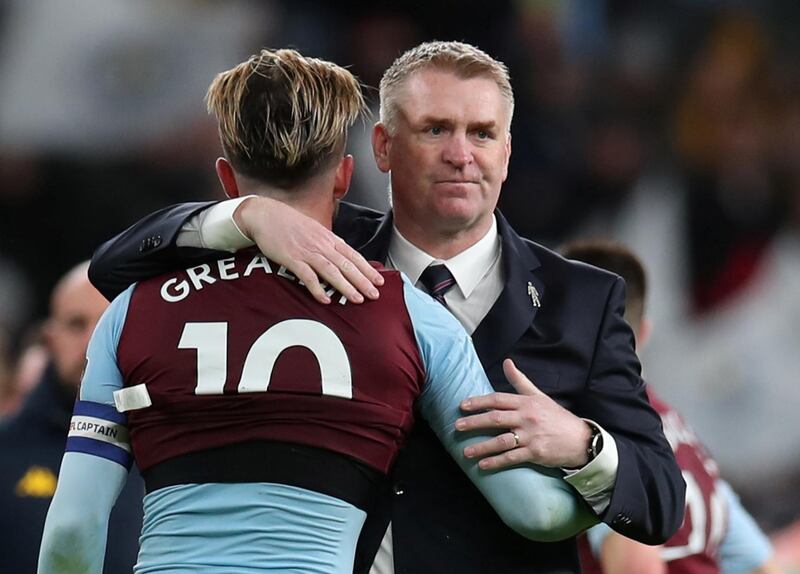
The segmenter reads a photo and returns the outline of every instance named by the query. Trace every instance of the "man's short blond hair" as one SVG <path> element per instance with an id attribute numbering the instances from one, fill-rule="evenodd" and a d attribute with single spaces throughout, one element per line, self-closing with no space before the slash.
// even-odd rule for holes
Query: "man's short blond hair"
<path id="1" fill-rule="evenodd" d="M 244 175 L 283 189 L 290 189 L 327 169 L 343 154 L 348 129 L 366 110 L 360 83 L 348 70 L 330 62 L 304 56 L 292 49 L 264 50 L 244 62 L 216 76 L 209 88 L 206 97 L 208 111 L 217 118 L 223 151 L 235 170 Z"/>
<path id="2" fill-rule="evenodd" d="M 411 75 L 420 70 L 431 69 L 450 72 L 463 79 L 488 78 L 495 82 L 509 106 L 509 130 L 514 107 L 514 97 L 507 66 L 476 47 L 465 43 L 452 41 L 435 41 L 421 44 L 407 51 L 394 61 L 382 77 L 380 84 L 380 119 L 390 132 L 395 131 L 399 94 L 403 85 Z"/>

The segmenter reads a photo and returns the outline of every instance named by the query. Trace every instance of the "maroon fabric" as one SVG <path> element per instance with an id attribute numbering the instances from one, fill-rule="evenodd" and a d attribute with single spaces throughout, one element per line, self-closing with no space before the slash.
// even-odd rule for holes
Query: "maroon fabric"
<path id="1" fill-rule="evenodd" d="M 718 475 L 717 465 L 689 427 L 676 411 L 657 397 L 648 386 L 648 396 L 654 408 L 662 418 L 665 434 L 675 453 L 676 459 L 687 483 L 687 499 L 685 517 L 682 525 L 663 547 L 668 552 L 674 552 L 679 548 L 684 556 L 668 560 L 667 569 L 668 574 L 716 574 L 720 573 L 718 547 L 726 531 L 727 509 L 722 500 L 722 496 L 716 490 Z M 601 566 L 591 552 L 586 536 L 580 536 L 579 541 L 579 552 L 583 574 L 602 574 Z M 715 496 L 718 500 L 718 509 L 714 511 L 712 500 Z"/>
<path id="2" fill-rule="evenodd" d="M 217 280 L 212 284 L 201 282 L 198 290 L 188 281 L 190 293 L 179 302 L 166 302 L 161 294 L 163 285 L 171 279 L 187 280 L 187 271 L 169 274 L 141 283 L 134 289 L 118 349 L 118 362 L 127 387 L 145 383 L 153 403 L 152 407 L 128 412 L 132 449 L 139 468 L 144 470 L 157 463 L 182 454 L 252 440 L 278 440 L 326 448 L 357 459 L 386 473 L 413 421 L 412 406 L 424 382 L 424 369 L 403 295 L 403 282 L 398 272 L 383 270 L 385 281 L 379 300 L 358 305 L 334 303 L 321 306 L 297 281 L 281 276 L 278 266 L 270 262 L 272 274 L 255 267 L 246 278 L 244 272 L 257 254 L 249 252 L 210 264 L 209 276 Z M 272 325 L 288 319 L 309 319 L 320 322 L 335 332 L 347 352 L 352 373 L 353 399 L 321 395 L 321 372 L 314 354 L 305 347 L 289 347 L 278 356 L 266 392 L 238 393 L 245 358 L 254 342 Z M 227 376 L 223 395 L 197 395 L 197 350 L 177 348 L 186 323 L 227 322 Z M 178 292 L 174 280 L 167 291 L 174 296 Z M 239 278 L 222 280 L 220 275 Z"/>

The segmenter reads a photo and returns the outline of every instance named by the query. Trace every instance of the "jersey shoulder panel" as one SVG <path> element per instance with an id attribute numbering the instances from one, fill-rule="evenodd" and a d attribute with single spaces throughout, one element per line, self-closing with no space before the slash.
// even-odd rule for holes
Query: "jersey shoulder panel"
<path id="1" fill-rule="evenodd" d="M 79 398 L 84 401 L 88 401 L 110 405 L 114 405 L 113 392 L 123 387 L 123 379 L 117 363 L 117 350 L 124 326 L 132 294 L 136 288 L 136 283 L 128 288 L 115 298 L 100 318 L 91 337 L 87 350 L 87 360 L 80 386 Z"/>

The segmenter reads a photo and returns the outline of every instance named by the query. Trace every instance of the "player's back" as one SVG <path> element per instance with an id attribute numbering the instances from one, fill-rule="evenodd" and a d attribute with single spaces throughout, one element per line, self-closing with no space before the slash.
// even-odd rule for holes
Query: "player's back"
<path id="1" fill-rule="evenodd" d="M 140 283 L 131 291 L 115 357 L 126 386 L 117 403 L 127 414 L 132 450 L 148 487 L 138 572 L 159 572 L 190 557 L 191 571 L 219 568 L 225 563 L 269 564 L 279 572 L 291 568 L 293 554 L 303 553 L 305 571 L 326 571 L 330 560 L 352 561 L 352 556 L 329 555 L 354 545 L 364 515 L 412 423 L 412 405 L 426 377 L 404 297 L 404 284 L 398 272 L 386 271 L 380 299 L 355 306 L 337 299 L 327 307 L 316 302 L 291 274 L 253 251 Z M 329 536 L 315 550 L 310 532 Z M 212 556 L 221 551 L 226 562 L 214 564 Z"/>

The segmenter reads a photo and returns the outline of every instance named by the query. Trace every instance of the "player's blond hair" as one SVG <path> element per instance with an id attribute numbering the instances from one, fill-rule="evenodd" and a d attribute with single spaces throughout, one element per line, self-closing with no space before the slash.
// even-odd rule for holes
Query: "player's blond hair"
<path id="1" fill-rule="evenodd" d="M 435 41 L 421 44 L 407 51 L 394 61 L 382 77 L 380 84 L 380 118 L 391 134 L 395 130 L 399 96 L 404 82 L 415 72 L 425 69 L 432 69 L 450 72 L 463 79 L 486 78 L 493 80 L 508 103 L 509 111 L 509 129 L 514 107 L 514 97 L 507 66 L 476 47 L 465 43 L 452 41 Z"/>
<path id="2" fill-rule="evenodd" d="M 343 153 L 348 129 L 366 110 L 360 84 L 349 71 L 333 63 L 304 56 L 292 49 L 263 50 L 235 67 L 217 75 L 209 87 L 206 97 L 208 111 L 217 118 L 223 151 L 237 172 L 281 188 L 289 189 L 328 168 Z"/>

